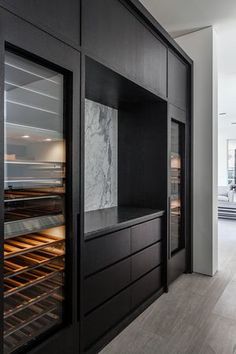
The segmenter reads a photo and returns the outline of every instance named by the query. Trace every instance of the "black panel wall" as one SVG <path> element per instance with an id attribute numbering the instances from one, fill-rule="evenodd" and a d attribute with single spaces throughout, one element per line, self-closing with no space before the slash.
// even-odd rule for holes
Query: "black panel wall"
<path id="1" fill-rule="evenodd" d="M 0 5 L 8 9 L 21 17 L 51 34 L 74 46 L 80 46 L 80 0 L 49 0 L 51 1 L 43 0 L 16 0 L 12 1 L 6 0 L 1 0 Z"/>
<path id="2" fill-rule="evenodd" d="M 155 35 L 149 30 L 120 2 L 116 0 L 102 0 L 98 1 L 90 0 L 84 0 L 82 3 L 83 44 L 87 51 L 94 56 L 110 67 L 114 69 L 145 87 L 149 88 L 160 96 L 166 97 L 167 70 L 166 65 L 167 49 Z"/>
<path id="3" fill-rule="evenodd" d="M 155 208 L 166 210 L 167 194 L 167 119 L 166 121 L 167 108 L 165 102 L 154 103 L 150 103 L 144 104 L 138 104 L 120 109 L 119 114 L 118 136 L 119 140 L 118 155 L 119 153 L 118 180 L 119 187 L 118 190 L 118 197 L 120 205 L 125 205 Z"/>
<path id="4" fill-rule="evenodd" d="M 179 58 L 173 52 L 169 51 L 168 54 L 168 98 L 170 103 L 184 110 L 188 109 L 187 108 L 187 99 L 188 95 L 187 91 L 188 87 L 187 68 L 187 65 Z"/>

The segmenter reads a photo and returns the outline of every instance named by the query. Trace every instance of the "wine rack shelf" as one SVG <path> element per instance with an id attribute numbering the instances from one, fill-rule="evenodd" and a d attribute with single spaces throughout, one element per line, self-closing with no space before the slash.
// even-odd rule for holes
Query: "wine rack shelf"
<path id="1" fill-rule="evenodd" d="M 15 237 L 14 239 L 6 240 L 4 244 L 4 259 L 7 260 L 10 258 L 17 256 L 23 255 L 26 253 L 36 251 L 46 247 L 58 246 L 64 242 L 64 241 L 65 240 L 60 237 L 50 235 L 30 234 L 28 235 Z"/>
<path id="2" fill-rule="evenodd" d="M 4 318 L 6 318 L 26 308 L 32 304 L 35 304 L 46 298 L 51 295 L 57 293 L 61 290 L 62 286 L 62 277 L 57 275 L 35 286 L 22 291 L 12 295 L 8 297 L 5 301 Z M 62 297 L 61 298 L 62 301 Z"/>

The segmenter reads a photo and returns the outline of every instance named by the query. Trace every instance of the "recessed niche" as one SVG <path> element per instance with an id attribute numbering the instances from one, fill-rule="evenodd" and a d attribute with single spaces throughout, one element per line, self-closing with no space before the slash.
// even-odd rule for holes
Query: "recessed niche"
<path id="1" fill-rule="evenodd" d="M 104 230 L 135 218 L 150 214 L 157 210 L 166 210 L 167 196 L 167 129 L 168 125 L 167 114 L 167 102 L 120 75 L 89 58 L 86 58 L 85 113 L 85 236 L 100 230 Z"/>

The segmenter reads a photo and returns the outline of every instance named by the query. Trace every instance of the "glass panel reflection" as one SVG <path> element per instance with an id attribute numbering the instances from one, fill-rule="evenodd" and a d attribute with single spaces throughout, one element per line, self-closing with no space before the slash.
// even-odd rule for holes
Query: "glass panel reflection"
<path id="1" fill-rule="evenodd" d="M 5 175 L 4 184 L 5 188 L 4 261 L 4 353 L 11 353 L 52 327 L 61 323 L 63 318 L 64 287 L 65 229 L 64 207 L 65 191 L 65 145 L 63 123 L 63 75 L 27 60 L 8 51 L 5 57 L 5 161 L 4 168 Z"/>
<path id="2" fill-rule="evenodd" d="M 171 254 L 182 248 L 183 239 L 182 238 L 182 215 L 181 208 L 182 210 L 181 190 L 182 168 L 181 145 L 181 128 L 179 123 L 172 121 L 171 126 Z"/>

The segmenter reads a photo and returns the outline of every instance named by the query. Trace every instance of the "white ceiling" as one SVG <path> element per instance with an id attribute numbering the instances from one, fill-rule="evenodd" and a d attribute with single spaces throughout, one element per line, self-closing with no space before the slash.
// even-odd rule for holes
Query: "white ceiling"
<path id="1" fill-rule="evenodd" d="M 236 122 L 236 32 L 236 0 L 140 0 L 149 11 L 157 20 L 174 38 L 187 33 L 209 26 L 214 26 L 217 37 L 218 64 L 219 76 L 219 112 L 226 112 L 227 114 L 219 119 L 226 119 L 230 125 L 232 121 Z"/>
<path id="2" fill-rule="evenodd" d="M 232 73 L 232 71 L 236 73 L 236 0 L 141 0 L 142 3 L 164 28 L 174 37 L 208 26 L 214 25 L 217 33 L 219 46 L 219 68 L 220 72 Z"/>

